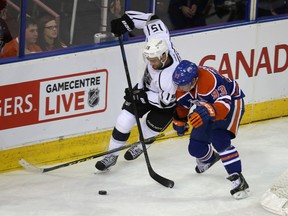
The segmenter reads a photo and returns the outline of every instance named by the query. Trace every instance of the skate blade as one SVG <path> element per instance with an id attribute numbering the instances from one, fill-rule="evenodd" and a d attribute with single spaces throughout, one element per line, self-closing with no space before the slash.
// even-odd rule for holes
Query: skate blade
<path id="1" fill-rule="evenodd" d="M 247 198 L 249 195 L 248 193 L 251 191 L 249 189 L 245 189 L 247 190 L 236 192 L 237 193 L 233 194 L 233 197 L 237 200 L 239 200 Z"/>

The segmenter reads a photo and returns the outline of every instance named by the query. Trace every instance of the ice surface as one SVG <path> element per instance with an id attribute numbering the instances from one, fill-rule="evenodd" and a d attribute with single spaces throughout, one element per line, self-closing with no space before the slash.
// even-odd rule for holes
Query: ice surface
<path id="1" fill-rule="evenodd" d="M 196 174 L 194 170 L 195 160 L 188 154 L 187 147 L 189 140 L 188 136 L 180 139 L 172 139 L 153 145 L 148 152 L 153 169 L 159 174 L 176 182 L 173 189 L 164 187 L 152 179 L 148 173 L 143 155 L 133 162 L 124 161 L 123 156 L 124 152 L 121 152 L 118 162 L 109 172 L 102 173 L 96 172 L 94 167 L 96 159 L 42 174 L 28 172 L 24 170 L 2 174 L 0 176 L 0 216 L 111 216 L 210 216 L 214 215 L 229 216 L 267 216 L 272 214 L 262 209 L 259 201 L 262 195 L 279 175 L 288 167 L 288 137 L 287 133 L 288 123 L 287 117 L 241 126 L 237 137 L 233 142 L 240 154 L 242 160 L 243 174 L 251 188 L 250 196 L 243 200 L 236 200 L 229 194 L 231 183 L 226 179 L 227 175 L 221 163 L 216 164 L 204 174 Z M 108 195 L 99 195 L 98 190 L 106 190 Z"/>

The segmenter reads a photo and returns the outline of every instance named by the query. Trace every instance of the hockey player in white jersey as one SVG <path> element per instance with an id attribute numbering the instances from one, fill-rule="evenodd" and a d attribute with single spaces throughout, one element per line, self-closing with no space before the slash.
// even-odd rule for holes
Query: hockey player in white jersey
<path id="1" fill-rule="evenodd" d="M 171 122 L 176 104 L 175 95 L 176 89 L 172 81 L 172 75 L 174 70 L 180 61 L 180 57 L 170 41 L 170 35 L 168 30 L 164 23 L 156 15 L 149 13 L 145 13 L 134 11 L 126 11 L 122 17 L 111 21 L 111 32 L 118 36 L 131 31 L 135 28 L 143 30 L 146 37 L 146 44 L 143 53 L 144 58 L 147 64 L 143 77 L 134 87 L 132 94 L 137 107 L 138 118 L 142 118 L 141 124 L 144 140 L 156 135 L 160 132 L 166 129 Z M 131 95 L 128 89 L 126 89 L 124 98 L 125 100 L 120 114 L 117 119 L 109 144 L 109 150 L 123 146 L 129 138 L 131 129 L 136 123 L 136 119 L 134 115 Z M 116 164 L 119 153 L 115 152 L 106 156 L 101 160 L 96 163 L 95 167 L 99 170 L 103 171 Z M 125 153 L 124 158 L 127 160 L 133 160 L 140 156 L 143 152 L 142 144 L 132 147 Z M 151 143 L 145 145 L 149 147 Z"/>

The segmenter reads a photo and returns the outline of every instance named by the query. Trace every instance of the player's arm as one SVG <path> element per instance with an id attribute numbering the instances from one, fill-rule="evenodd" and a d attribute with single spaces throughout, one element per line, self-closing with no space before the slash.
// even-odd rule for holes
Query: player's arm
<path id="1" fill-rule="evenodd" d="M 167 44 L 170 44 L 169 40 L 170 34 L 169 36 L 169 31 L 165 24 L 163 22 L 157 15 L 150 13 L 145 13 L 134 11 L 126 11 L 125 13 L 132 21 L 136 29 L 143 29 L 145 35 L 148 41 L 150 36 L 156 36 L 167 40 Z"/>
<path id="2" fill-rule="evenodd" d="M 191 104 L 188 105 L 187 96 L 189 97 L 189 93 L 184 94 L 183 92 L 178 92 L 178 91 L 176 92 L 177 104 L 176 109 L 174 114 L 173 117 L 173 129 L 178 132 L 176 133 L 180 136 L 183 136 L 188 130 L 189 129 L 189 125 L 187 123 L 188 119 L 187 116 L 188 116 Z M 186 98 L 185 96 L 186 94 Z"/>
<path id="3" fill-rule="evenodd" d="M 175 87 L 172 82 L 172 80 L 169 81 L 171 82 L 166 82 L 165 88 L 160 88 L 160 92 L 151 91 L 144 87 L 142 82 L 139 82 L 133 89 L 132 94 L 134 98 L 135 101 L 140 103 L 140 102 L 144 104 L 146 103 L 150 103 L 151 105 L 156 106 L 162 109 L 168 109 L 174 107 L 176 103 L 175 92 Z M 131 96 L 129 97 L 130 94 L 128 89 L 126 89 L 125 92 L 125 97 L 124 97 L 126 101 L 131 102 L 132 100 Z"/>
<path id="4" fill-rule="evenodd" d="M 198 86 L 198 95 L 202 98 L 205 103 L 209 103 L 211 105 L 215 112 L 215 119 L 218 120 L 224 120 L 229 112 L 230 110 L 231 101 L 231 97 L 228 93 L 226 88 L 225 83 L 220 75 L 212 68 L 205 67 L 200 69 L 202 71 L 199 73 Z"/>
<path id="5" fill-rule="evenodd" d="M 159 18 L 155 15 L 151 13 L 146 13 L 135 11 L 127 11 L 120 17 L 122 18 L 115 19 L 111 21 L 111 32 L 115 34 L 115 35 L 119 35 L 123 34 L 127 32 L 131 32 L 134 28 L 140 29 L 144 29 L 149 21 L 154 20 L 152 19 L 157 19 Z"/>
<path id="6" fill-rule="evenodd" d="M 176 99 L 175 94 L 176 89 L 172 82 L 172 76 L 169 76 L 169 74 L 165 76 L 160 76 L 158 86 L 159 84 L 159 89 L 156 93 L 156 91 L 152 91 L 150 90 L 146 92 L 149 100 L 149 103 L 160 108 L 164 108 L 165 109 L 169 108 L 174 107 L 176 103 Z"/>
<path id="7" fill-rule="evenodd" d="M 173 115 L 173 129 L 177 132 L 178 136 L 183 136 L 189 129 L 189 124 L 187 123 L 188 119 L 188 117 L 189 109 L 183 107 L 179 104 L 177 104 L 176 109 Z"/>
<path id="8" fill-rule="evenodd" d="M 200 102 L 200 105 L 207 108 L 206 104 L 209 104 L 212 110 L 213 109 L 215 113 L 215 120 L 224 120 L 228 114 L 230 110 L 231 104 L 231 97 L 232 96 L 228 95 L 219 96 L 215 99 L 212 95 L 207 95 L 209 96 L 205 96 L 201 97 L 206 101 L 204 102 Z M 217 90 L 216 89 L 213 93 L 213 94 L 217 94 L 219 95 L 219 91 Z M 225 87 L 221 86 L 222 89 L 225 89 L 223 88 Z"/>
<path id="9" fill-rule="evenodd" d="M 169 47 L 170 50 L 171 48 L 170 35 L 168 29 L 161 19 L 156 15 L 151 13 L 145 13 L 134 11 L 126 11 L 125 14 L 132 20 L 135 27 L 135 28 L 139 29 L 143 29 L 143 31 L 146 37 L 146 38 L 148 42 L 150 37 L 158 37 L 166 40 L 166 42 Z"/>
<path id="10" fill-rule="evenodd" d="M 172 81 L 172 76 L 168 75 L 171 74 L 167 72 L 172 69 L 168 68 L 165 68 L 161 73 L 159 81 L 159 87 L 161 91 L 158 94 L 159 101 L 162 107 L 165 108 L 169 108 L 176 105 L 176 98 L 175 91 L 176 93 L 176 88 Z"/>
<path id="11" fill-rule="evenodd" d="M 231 102 L 231 97 L 230 95 L 227 95 L 220 97 L 216 99 L 216 100 L 213 104 L 213 106 L 215 110 L 216 115 L 215 116 L 216 120 L 224 120 L 228 114 L 230 110 Z"/>
<path id="12" fill-rule="evenodd" d="M 174 106 L 176 102 L 174 93 L 172 91 L 168 92 L 163 92 L 157 93 L 149 90 L 149 91 L 146 92 L 148 97 L 149 103 L 160 108 L 170 108 Z"/>
<path id="13" fill-rule="evenodd" d="M 192 126 L 196 128 L 202 125 L 211 121 L 220 120 L 224 120 L 229 112 L 230 111 L 231 97 L 230 95 L 227 95 L 227 91 L 221 77 L 212 69 L 204 67 L 200 69 L 199 68 L 198 85 L 197 83 L 198 89 L 198 96 L 201 100 L 200 103 L 189 117 L 189 122 Z"/>
<path id="14" fill-rule="evenodd" d="M 151 13 L 146 13 L 135 11 L 126 11 L 125 14 L 131 19 L 134 24 L 135 28 L 140 29 L 144 29 L 148 22 L 155 19 L 157 19 L 159 18 L 155 15 Z"/>

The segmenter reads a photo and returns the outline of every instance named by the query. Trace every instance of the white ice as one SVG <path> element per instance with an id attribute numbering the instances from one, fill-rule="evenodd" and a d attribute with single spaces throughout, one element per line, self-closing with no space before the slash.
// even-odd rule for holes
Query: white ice
<path id="1" fill-rule="evenodd" d="M 272 214 L 262 209 L 259 201 L 262 195 L 279 175 L 288 167 L 287 157 L 288 153 L 288 117 L 241 126 L 237 137 L 233 142 L 239 151 L 243 167 L 243 174 L 250 186 L 250 195 L 247 199 L 235 200 L 230 194 L 231 183 L 226 179 L 227 175 L 220 161 L 204 174 L 196 174 L 194 170 L 195 160 L 187 153 L 188 136 L 180 139 L 176 138 L 164 141 L 149 148 L 148 152 L 153 169 L 159 174 L 174 181 L 174 188 L 166 188 L 155 181 L 149 176 L 143 155 L 133 162 L 128 162 L 123 159 L 123 152 L 121 152 L 118 162 L 109 172 L 103 173 L 96 172 L 94 166 L 97 159 L 42 174 L 28 172 L 24 170 L 0 174 L 0 216 L 7 216 L 147 216 L 210 216 L 214 215 L 229 216 L 267 216 Z M 99 195 L 98 190 L 107 190 L 108 195 Z"/>

